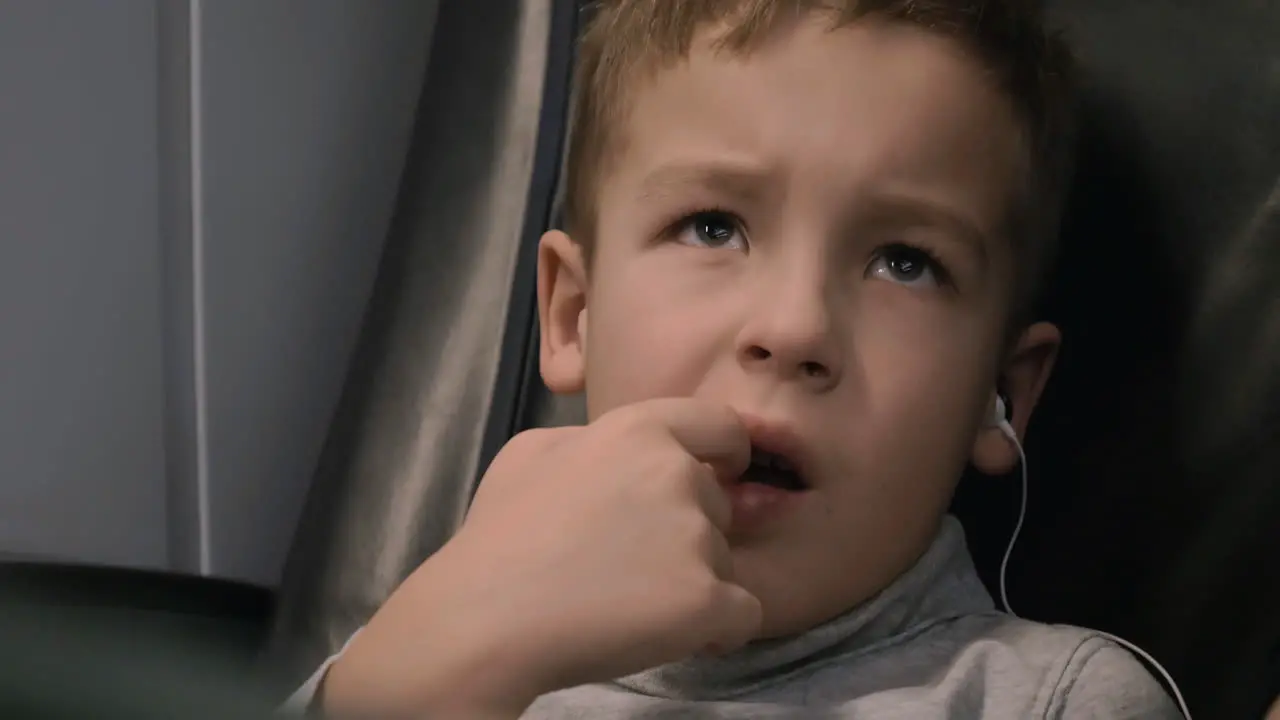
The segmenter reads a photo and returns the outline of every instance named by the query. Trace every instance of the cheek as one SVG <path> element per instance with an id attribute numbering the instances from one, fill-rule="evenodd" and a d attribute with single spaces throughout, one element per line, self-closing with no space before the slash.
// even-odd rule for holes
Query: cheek
<path id="1" fill-rule="evenodd" d="M 869 468 L 871 476 L 881 478 L 885 490 L 902 490 L 904 495 L 933 488 L 949 489 L 970 453 L 973 437 L 974 409 L 994 386 L 994 360 L 991 356 L 988 323 L 957 313 L 917 313 L 910 322 L 894 322 L 890 313 L 862 318 L 863 333 L 855 351 L 858 363 L 865 374 L 865 421 L 857 424 L 859 436 L 855 442 L 863 458 L 872 458 L 883 467 Z"/>
<path id="2" fill-rule="evenodd" d="M 678 268 L 662 267 L 663 263 L 650 263 L 634 258 L 625 273 L 611 273 L 590 300 L 590 326 L 587 354 L 587 396 L 592 418 L 615 407 L 652 398 L 693 395 L 722 354 L 733 314 L 728 299 L 717 297 L 713 286 L 684 281 Z"/>

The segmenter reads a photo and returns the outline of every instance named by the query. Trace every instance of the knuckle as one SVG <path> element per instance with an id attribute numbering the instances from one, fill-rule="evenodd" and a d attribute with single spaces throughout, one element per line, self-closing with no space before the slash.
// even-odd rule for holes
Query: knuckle
<path id="1" fill-rule="evenodd" d="M 666 493 L 674 499 L 684 502 L 692 500 L 692 504 L 696 506 L 698 494 L 697 484 L 704 469 L 700 462 L 688 455 L 680 452 L 673 452 L 663 459 L 662 475 Z"/>
<path id="2" fill-rule="evenodd" d="M 641 408 L 634 404 L 621 406 L 611 411 L 600 419 L 599 424 L 603 427 L 624 434 L 628 434 L 643 430 L 650 422 Z"/>
<path id="3" fill-rule="evenodd" d="M 719 556 L 724 548 L 724 541 L 719 531 L 705 515 L 698 512 L 698 522 L 691 535 L 692 540 L 701 557 L 707 560 L 714 560 Z"/>
<path id="4" fill-rule="evenodd" d="M 671 529 L 672 535 L 687 550 L 694 550 L 698 558 L 706 558 L 717 549 L 716 530 L 706 516 L 698 508 L 692 507 L 674 516 Z"/>
<path id="5" fill-rule="evenodd" d="M 713 406 L 714 420 L 718 423 L 730 427 L 742 426 L 740 417 L 737 412 L 727 405 L 718 404 Z"/>
<path id="6" fill-rule="evenodd" d="M 705 466 L 697 459 L 681 449 L 673 447 L 668 454 L 668 467 L 671 475 L 680 481 L 681 486 L 686 486 L 692 481 L 697 480 L 706 470 Z"/>
<path id="7" fill-rule="evenodd" d="M 702 617 L 719 611 L 723 604 L 725 595 L 724 583 L 711 572 L 707 571 L 695 575 L 687 585 L 685 594 L 686 612 L 693 617 Z"/>
<path id="8" fill-rule="evenodd" d="M 513 436 L 507 443 L 503 450 L 514 454 L 521 455 L 539 450 L 548 444 L 553 433 L 551 429 L 535 428 L 522 431 Z"/>
<path id="9" fill-rule="evenodd" d="M 688 482 L 688 477 L 691 471 L 690 466 L 692 459 L 677 448 L 658 445 L 646 450 L 648 470 L 652 475 L 652 481 L 667 491 L 683 488 Z"/>

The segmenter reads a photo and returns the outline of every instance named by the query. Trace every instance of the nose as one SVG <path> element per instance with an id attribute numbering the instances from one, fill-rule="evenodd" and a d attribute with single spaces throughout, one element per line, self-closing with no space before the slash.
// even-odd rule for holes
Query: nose
<path id="1" fill-rule="evenodd" d="M 818 273 L 805 273 L 805 278 L 796 273 L 775 283 L 762 284 L 752 315 L 743 327 L 737 339 L 737 355 L 739 364 L 750 374 L 768 373 L 784 381 L 798 383 L 811 392 L 826 392 L 839 384 L 844 362 L 842 347 L 833 312 Z"/>

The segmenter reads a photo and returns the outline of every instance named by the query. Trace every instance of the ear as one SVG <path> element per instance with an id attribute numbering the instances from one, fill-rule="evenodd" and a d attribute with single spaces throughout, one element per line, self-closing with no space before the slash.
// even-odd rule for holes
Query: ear
<path id="1" fill-rule="evenodd" d="M 565 233 L 554 230 L 544 234 L 540 240 L 538 252 L 537 285 L 540 339 L 540 370 L 543 381 L 553 393 L 568 394 L 582 391 L 585 381 L 587 277 L 582 248 Z"/>
<path id="2" fill-rule="evenodd" d="M 1029 326 L 1020 336 L 1008 358 L 1001 374 L 1000 390 L 1012 406 L 1012 415 L 1009 420 L 1019 439 L 1024 437 L 1032 414 L 1053 368 L 1061 342 L 1061 332 L 1051 323 L 1036 323 Z M 973 465 L 982 473 L 990 475 L 1003 475 L 1013 470 L 1019 460 L 1017 448 L 999 428 L 989 427 L 984 423 L 975 440 L 972 456 Z M 983 418 L 990 417 L 994 412 L 994 389 Z"/>

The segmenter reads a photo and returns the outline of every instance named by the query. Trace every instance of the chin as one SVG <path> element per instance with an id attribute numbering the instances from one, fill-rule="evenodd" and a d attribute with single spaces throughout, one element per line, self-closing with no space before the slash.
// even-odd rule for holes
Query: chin
<path id="1" fill-rule="evenodd" d="M 763 640 L 779 639 L 802 634 L 854 608 L 861 600 L 846 601 L 832 597 L 803 596 L 797 590 L 801 588 L 812 590 L 817 589 L 814 584 L 792 579 L 781 582 L 760 582 L 761 578 L 748 575 L 740 580 L 745 588 L 757 596 L 762 604 L 762 625 L 756 639 Z"/>
<path id="2" fill-rule="evenodd" d="M 812 608 L 798 607 L 793 604 L 789 607 L 775 603 L 775 610 L 771 611 L 767 600 L 762 600 L 765 605 L 764 616 L 760 633 L 756 636 L 756 640 L 774 640 L 798 636 L 822 624 L 841 613 L 830 614 L 815 612 Z"/>
<path id="3" fill-rule="evenodd" d="M 762 626 L 756 640 L 778 639 L 802 634 L 853 609 L 875 593 L 852 582 L 858 572 L 846 564 L 839 570 L 819 561 L 805 568 L 804 558 L 813 556 L 797 546 L 780 547 L 778 543 L 766 541 L 732 548 L 736 581 L 760 600 L 763 614 Z M 844 583 L 831 583 L 832 574 L 839 572 Z"/>
<path id="4" fill-rule="evenodd" d="M 818 583 L 805 583 L 795 579 L 785 583 L 773 583 L 766 586 L 745 581 L 744 586 L 761 600 L 763 617 L 761 629 L 756 638 L 760 640 L 780 639 L 800 635 L 841 616 L 853 610 L 869 600 L 875 593 L 858 592 L 851 588 L 825 587 Z M 811 594 L 801 597 L 795 588 L 807 588 Z"/>

